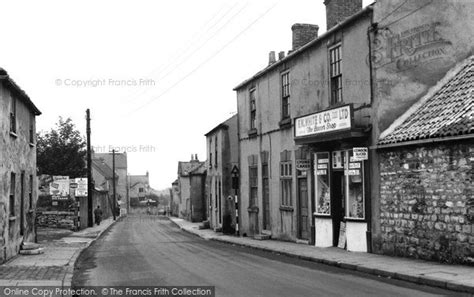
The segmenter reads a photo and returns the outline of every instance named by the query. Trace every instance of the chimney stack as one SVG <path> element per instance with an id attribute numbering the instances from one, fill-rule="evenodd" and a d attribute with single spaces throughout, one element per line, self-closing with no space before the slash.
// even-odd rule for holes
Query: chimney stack
<path id="1" fill-rule="evenodd" d="M 349 17 L 356 13 L 362 9 L 362 0 L 325 0 L 324 3 L 326 6 L 326 14 L 327 30 L 329 30 Z"/>
<path id="2" fill-rule="evenodd" d="M 269 54 L 269 65 L 270 65 L 276 62 L 276 60 L 275 51 L 270 51 Z"/>
<path id="3" fill-rule="evenodd" d="M 194 156 L 195 155 L 191 154 L 191 161 L 194 161 Z"/>
<path id="4" fill-rule="evenodd" d="M 292 31 L 292 49 L 293 51 L 303 46 L 309 42 L 317 38 L 318 37 L 318 33 L 319 27 L 318 25 L 296 23 L 298 24 L 295 24 L 291 27 Z"/>
<path id="5" fill-rule="evenodd" d="M 278 59 L 281 60 L 284 58 L 285 58 L 285 52 L 284 51 L 280 51 L 278 55 Z"/>
<path id="6" fill-rule="evenodd" d="M 199 162 L 197 161 L 199 161 L 198 157 L 198 154 L 195 154 L 195 161 Z"/>

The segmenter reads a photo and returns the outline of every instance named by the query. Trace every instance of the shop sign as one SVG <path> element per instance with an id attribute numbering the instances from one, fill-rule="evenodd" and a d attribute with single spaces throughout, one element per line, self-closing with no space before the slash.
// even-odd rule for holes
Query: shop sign
<path id="1" fill-rule="evenodd" d="M 297 159 L 296 162 L 296 169 L 301 171 L 308 170 L 312 167 L 311 166 L 310 160 L 302 159 Z"/>
<path id="2" fill-rule="evenodd" d="M 327 173 L 327 171 L 325 170 L 316 170 L 316 175 L 326 175 Z"/>
<path id="3" fill-rule="evenodd" d="M 353 158 L 351 158 L 355 161 L 359 161 L 368 160 L 368 148 L 366 147 L 354 147 L 353 150 Z"/>
<path id="4" fill-rule="evenodd" d="M 345 170 L 345 175 L 352 176 L 356 176 L 360 175 L 360 171 L 357 169 L 348 169 L 350 170 Z"/>
<path id="5" fill-rule="evenodd" d="M 351 124 L 352 114 L 351 105 L 347 105 L 316 113 L 296 119 L 295 122 L 295 137 L 301 137 L 320 134 L 337 131 L 351 129 Z"/>

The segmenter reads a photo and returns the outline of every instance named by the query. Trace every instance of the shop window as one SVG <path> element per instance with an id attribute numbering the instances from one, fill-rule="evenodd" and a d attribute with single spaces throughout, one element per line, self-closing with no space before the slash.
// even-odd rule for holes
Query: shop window
<path id="1" fill-rule="evenodd" d="M 363 161 L 358 161 L 354 160 L 352 149 L 346 152 L 346 160 L 350 160 L 345 164 L 345 174 L 347 178 L 347 194 L 346 217 L 356 219 L 365 219 L 365 203 L 364 199 L 365 195 L 364 182 L 364 170 Z"/>
<path id="2" fill-rule="evenodd" d="M 330 215 L 330 197 L 329 174 L 329 153 L 325 152 L 315 153 L 314 167 L 315 177 L 316 213 L 319 215 Z"/>

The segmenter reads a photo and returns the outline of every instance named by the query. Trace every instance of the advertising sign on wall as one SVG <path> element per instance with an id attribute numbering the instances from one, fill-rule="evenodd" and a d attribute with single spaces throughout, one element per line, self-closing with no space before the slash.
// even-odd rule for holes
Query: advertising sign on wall
<path id="1" fill-rule="evenodd" d="M 320 134 L 330 132 L 349 129 L 351 128 L 351 115 L 352 117 L 351 109 L 351 105 L 346 105 L 340 107 L 327 110 L 320 112 L 315 113 L 310 115 L 298 118 L 295 121 L 295 137 L 301 137 Z"/>
<path id="2" fill-rule="evenodd" d="M 86 197 L 87 195 L 87 178 L 77 178 L 73 181 L 75 181 L 75 184 L 77 184 L 77 188 L 75 190 L 75 196 L 78 197 Z"/>
<path id="3" fill-rule="evenodd" d="M 53 176 L 53 180 L 50 184 L 49 188 L 50 190 L 50 195 L 52 195 L 53 199 L 67 199 L 69 196 L 70 183 L 69 178 L 68 176 Z"/>

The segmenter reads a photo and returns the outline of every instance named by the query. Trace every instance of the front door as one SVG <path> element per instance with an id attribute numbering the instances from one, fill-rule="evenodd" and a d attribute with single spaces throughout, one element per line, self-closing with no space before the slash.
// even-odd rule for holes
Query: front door
<path id="1" fill-rule="evenodd" d="M 337 246 L 338 244 L 341 221 L 343 221 L 345 212 L 344 209 L 345 202 L 344 201 L 345 197 L 344 188 L 345 190 L 344 175 L 344 170 L 333 170 L 331 177 L 331 211 L 333 223 L 333 246 Z"/>
<path id="2" fill-rule="evenodd" d="M 24 188 L 25 174 L 23 171 L 21 174 L 21 179 L 20 190 L 21 188 L 20 197 L 20 235 L 24 235 L 25 227 L 25 213 L 24 215 L 25 209 L 24 200 L 25 190 Z"/>
<path id="3" fill-rule="evenodd" d="M 309 235 L 309 222 L 308 217 L 309 213 L 308 206 L 308 196 L 307 181 L 306 177 L 302 178 L 298 178 L 298 214 L 299 238 L 304 239 L 308 239 Z"/>
<path id="4" fill-rule="evenodd" d="M 270 218 L 269 191 L 269 187 L 268 168 L 268 164 L 262 164 L 262 186 L 263 190 L 262 201 L 262 205 L 263 209 L 262 213 L 263 219 L 263 229 L 266 230 L 271 230 L 270 222 Z"/>

